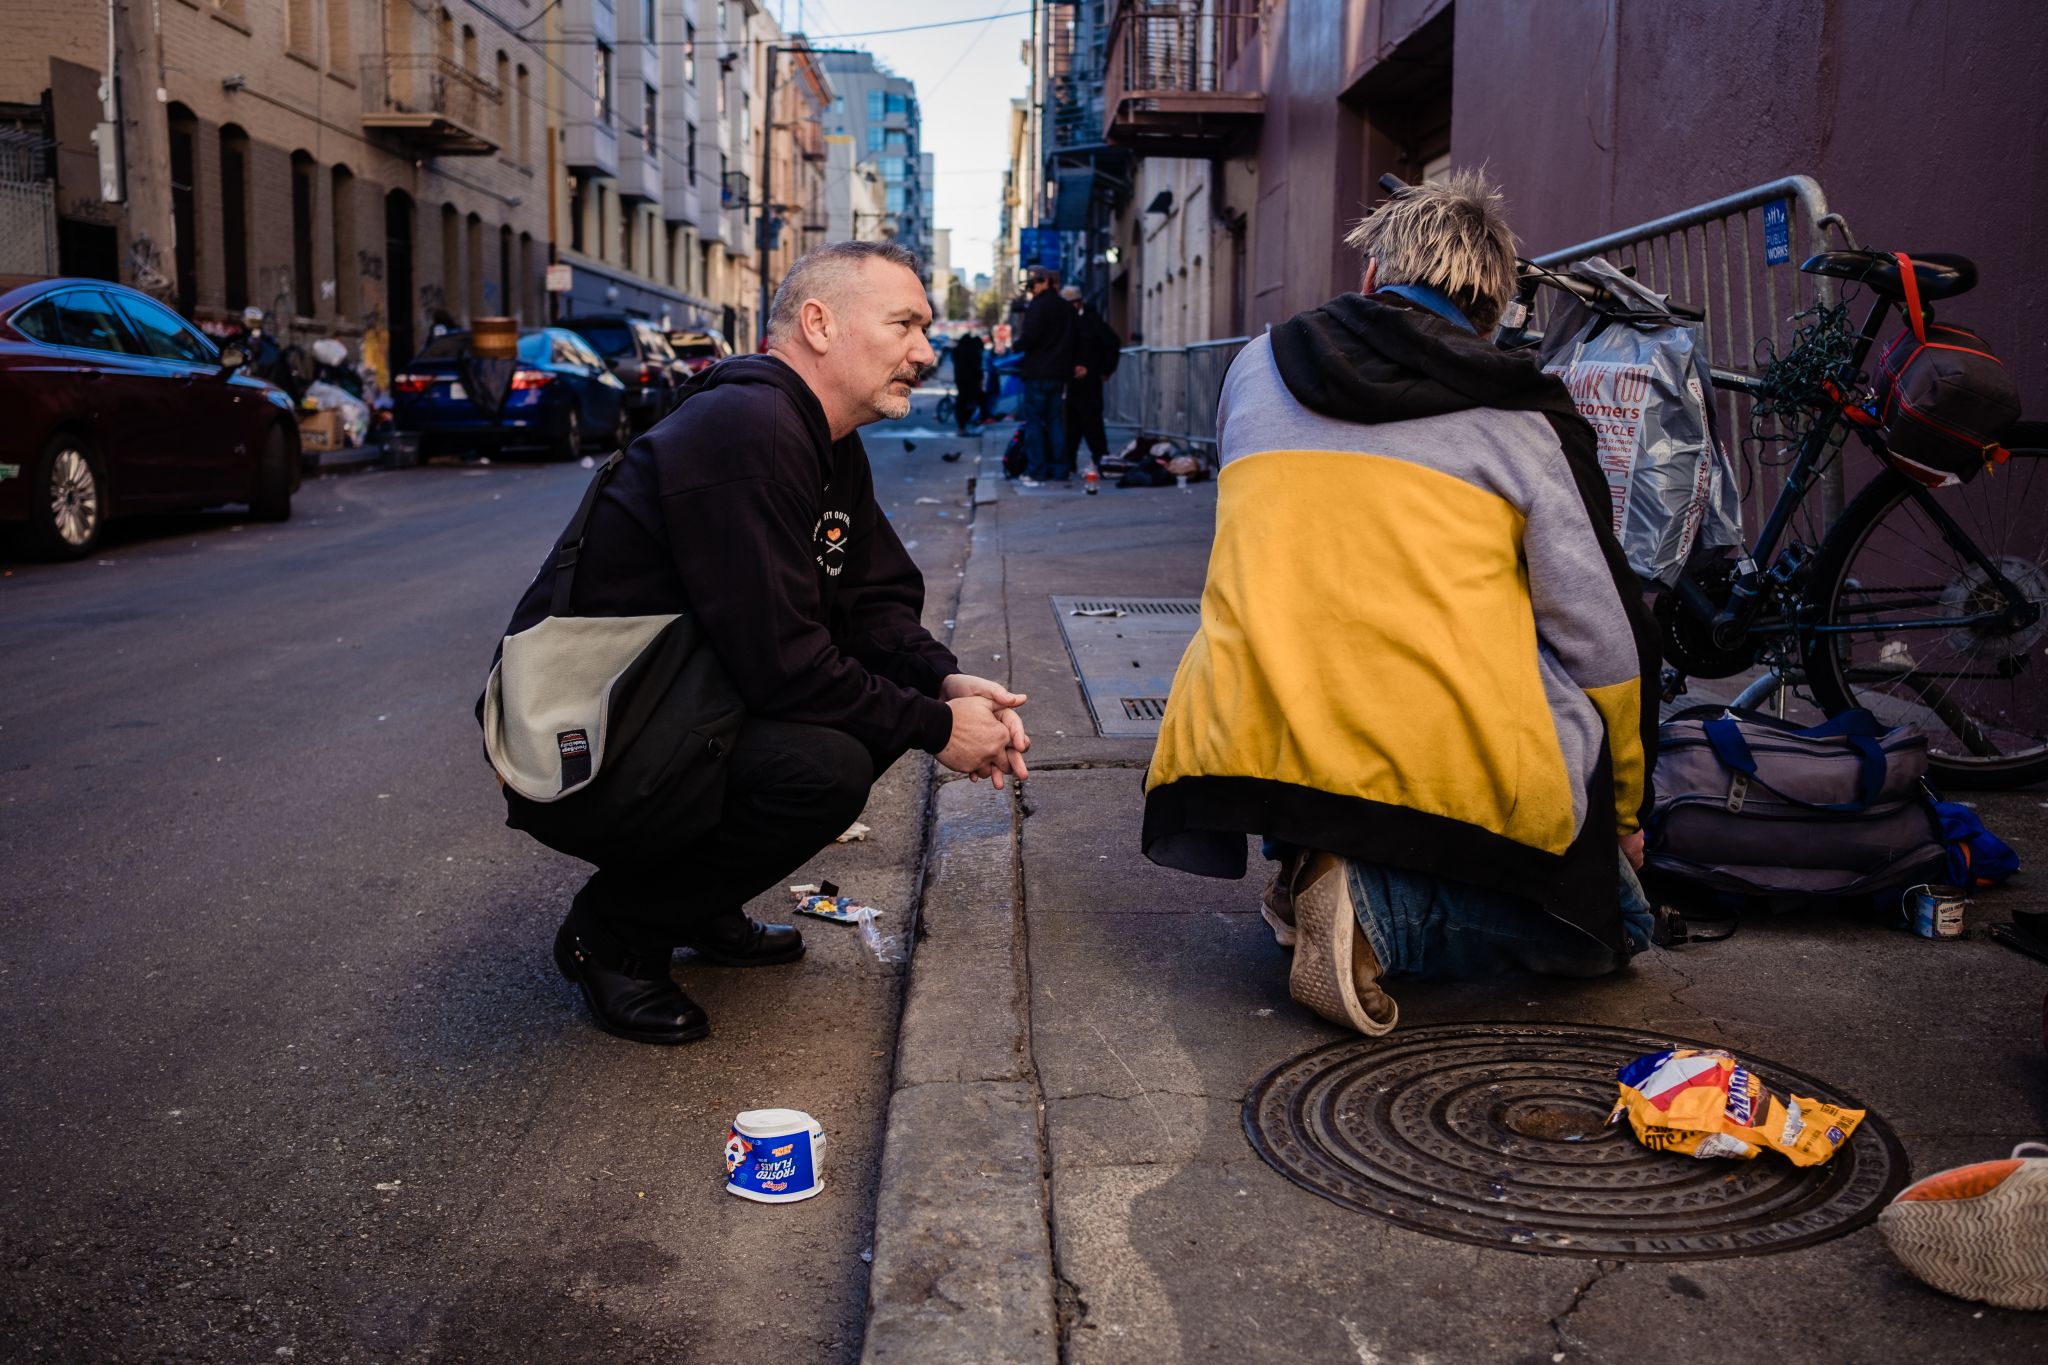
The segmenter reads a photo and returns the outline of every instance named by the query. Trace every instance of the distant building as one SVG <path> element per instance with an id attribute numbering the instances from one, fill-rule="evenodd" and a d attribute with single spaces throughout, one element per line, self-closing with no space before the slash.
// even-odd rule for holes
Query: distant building
<path id="1" fill-rule="evenodd" d="M 930 298 L 935 317 L 944 318 L 946 299 L 953 273 L 951 262 L 951 229 L 934 229 L 931 235 L 932 243 L 931 253 L 926 263 L 930 272 Z"/>
<path id="2" fill-rule="evenodd" d="M 850 137 L 854 166 L 870 162 L 880 188 L 880 219 L 872 225 L 854 205 L 860 173 L 842 180 L 828 177 L 828 220 L 842 213 L 853 228 L 848 235 L 865 239 L 892 237 L 927 263 L 926 280 L 930 282 L 929 259 L 933 247 L 929 194 L 931 158 L 921 152 L 921 116 L 913 81 L 889 73 L 868 53 L 820 53 L 817 59 L 832 87 L 834 100 L 824 116 L 826 135 Z"/>

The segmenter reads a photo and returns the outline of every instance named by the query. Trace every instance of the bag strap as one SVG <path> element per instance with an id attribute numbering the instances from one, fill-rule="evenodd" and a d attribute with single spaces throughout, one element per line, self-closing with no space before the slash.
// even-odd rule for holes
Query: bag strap
<path id="1" fill-rule="evenodd" d="M 578 508 L 565 529 L 554 562 L 555 574 L 550 612 L 553 616 L 567 616 L 573 613 L 573 584 L 584 543 L 585 528 L 604 484 L 625 458 L 624 450 L 615 450 L 600 467 L 590 483 Z"/>
<path id="2" fill-rule="evenodd" d="M 1812 810 L 1859 813 L 1876 803 L 1882 791 L 1887 767 L 1887 759 L 1875 736 L 1862 732 L 1866 727 L 1854 718 L 1859 716 L 1875 724 L 1868 712 L 1851 711 L 1800 733 L 1811 738 L 1845 738 L 1857 756 L 1859 768 L 1858 797 L 1853 801 L 1837 803 L 1815 803 L 1791 796 L 1759 778 L 1756 762 L 1738 722 L 1731 717 L 1704 721 L 1701 728 L 1718 760 L 1727 768 L 1788 803 Z"/>
<path id="3" fill-rule="evenodd" d="M 1908 322 L 1916 338 L 1924 344 L 1927 340 L 1925 317 L 1912 260 L 1907 253 L 1893 252 L 1893 256 L 1900 268 L 1900 276 Z"/>

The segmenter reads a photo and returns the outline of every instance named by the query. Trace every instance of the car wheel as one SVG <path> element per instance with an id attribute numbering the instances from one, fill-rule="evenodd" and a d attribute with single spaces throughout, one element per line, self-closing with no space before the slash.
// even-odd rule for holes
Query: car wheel
<path id="1" fill-rule="evenodd" d="M 634 433 L 630 415 L 622 402 L 617 418 L 613 435 L 613 449 L 623 450 L 632 442 Z"/>
<path id="2" fill-rule="evenodd" d="M 552 453 L 559 460 L 575 460 L 580 453 L 581 435 L 580 419 L 577 408 L 572 404 L 565 409 Z"/>
<path id="3" fill-rule="evenodd" d="M 62 432 L 47 445 L 36 466 L 35 478 L 30 489 L 29 526 L 30 549 L 44 558 L 77 559 L 91 552 L 99 542 L 106 515 L 106 485 L 102 466 L 83 438 Z"/>
<path id="4" fill-rule="evenodd" d="M 292 493 L 289 443 L 282 427 L 274 426 L 267 432 L 258 470 L 256 491 L 250 505 L 252 517 L 258 521 L 281 522 L 290 517 Z"/>

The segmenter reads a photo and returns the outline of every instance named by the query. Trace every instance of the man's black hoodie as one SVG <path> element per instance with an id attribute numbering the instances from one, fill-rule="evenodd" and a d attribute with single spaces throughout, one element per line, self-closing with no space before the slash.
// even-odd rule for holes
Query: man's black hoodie
<path id="1" fill-rule="evenodd" d="M 913 747 L 937 753 L 951 738 L 951 712 L 935 696 L 944 677 L 960 671 L 953 655 L 922 628 L 923 579 L 875 500 L 870 465 L 857 434 L 833 442 L 824 410 L 805 382 L 779 357 L 746 355 L 718 363 L 691 380 L 678 411 L 634 442 L 593 508 L 576 574 L 574 613 L 593 617 L 693 613 L 750 713 L 839 729 L 884 756 Z M 550 613 L 555 551 L 551 551 L 508 625 L 508 635 L 535 625 Z"/>

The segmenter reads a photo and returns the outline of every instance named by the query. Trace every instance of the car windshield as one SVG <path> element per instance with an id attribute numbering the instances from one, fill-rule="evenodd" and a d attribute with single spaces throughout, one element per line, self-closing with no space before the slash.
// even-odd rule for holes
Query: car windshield
<path id="1" fill-rule="evenodd" d="M 572 329 L 585 338 L 605 357 L 614 358 L 635 353 L 632 333 L 625 324 L 614 322 L 574 322 L 568 324 Z"/>
<path id="2" fill-rule="evenodd" d="M 461 359 L 470 351 L 470 335 L 466 332 L 455 332 L 444 334 L 431 340 L 418 352 L 417 360 L 429 360 Z"/>

